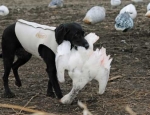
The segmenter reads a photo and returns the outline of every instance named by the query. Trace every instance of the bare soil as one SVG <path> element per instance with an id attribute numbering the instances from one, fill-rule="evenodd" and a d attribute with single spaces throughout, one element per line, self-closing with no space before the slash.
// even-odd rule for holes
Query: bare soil
<path id="1" fill-rule="evenodd" d="M 114 27 L 114 21 L 121 8 L 127 4 L 132 3 L 130 0 L 122 0 L 122 5 L 115 8 L 111 8 L 110 1 L 111 0 L 64 0 L 66 5 L 62 8 L 51 9 L 47 7 L 50 1 L 50 0 L 6 0 L 1 0 L 0 3 L 5 5 L 9 7 L 10 11 L 9 15 L 5 17 L 0 17 L 0 37 L 2 34 L 4 29 L 9 25 L 13 23 L 18 19 L 22 19 L 39 23 L 51 26 L 57 26 L 60 24 L 68 22 L 76 22 L 81 24 L 87 34 L 90 32 L 94 32 L 100 37 L 99 41 L 95 44 L 95 48 L 101 48 L 103 45 L 107 50 L 107 54 L 110 54 L 113 59 L 112 66 L 110 74 L 110 78 L 121 76 L 121 78 L 108 82 L 106 92 L 102 95 L 97 94 L 98 90 L 98 83 L 94 80 L 85 86 L 85 87 L 78 95 L 71 105 L 63 105 L 59 103 L 58 99 L 53 99 L 49 97 L 46 97 L 46 93 L 48 78 L 47 74 L 45 71 L 46 66 L 45 66 L 44 62 L 40 60 L 33 56 L 31 60 L 26 64 L 19 69 L 19 73 L 22 81 L 23 86 L 19 88 L 14 85 L 14 77 L 12 73 L 10 74 L 9 79 L 10 89 L 16 94 L 15 98 L 8 99 L 4 98 L 0 98 L 0 103 L 14 104 L 17 105 L 31 107 L 35 109 L 53 113 L 60 115 L 62 114 L 71 115 L 82 115 L 82 110 L 77 104 L 77 100 L 81 100 L 82 102 L 86 103 L 90 111 L 95 115 L 128 115 L 125 108 L 128 104 L 134 111 L 140 115 L 150 115 L 150 48 L 150 19 L 144 17 L 146 11 L 146 7 L 149 1 L 148 0 L 144 0 L 144 2 L 135 4 L 138 13 L 137 17 L 134 21 L 134 28 L 128 32 L 124 33 L 116 31 Z M 88 25 L 83 23 L 82 20 L 84 18 L 85 14 L 91 7 L 96 5 L 100 5 L 106 7 L 106 19 L 102 22 L 98 23 L 94 25 Z M 64 84 L 60 84 L 62 91 L 64 95 L 70 91 L 72 86 L 72 82 L 70 78 L 66 75 L 66 81 Z M 29 114 L 23 111 L 19 113 L 19 110 L 9 109 L 0 108 L 0 115 L 6 115 Z M 2 59 L 0 59 L 0 75 L 2 79 L 3 72 L 4 72 Z M 0 96 L 3 92 L 3 84 L 0 78 Z M 126 43 L 121 43 L 122 39 L 126 41 Z M 1 50 L 1 44 L 0 46 L 0 52 Z"/>

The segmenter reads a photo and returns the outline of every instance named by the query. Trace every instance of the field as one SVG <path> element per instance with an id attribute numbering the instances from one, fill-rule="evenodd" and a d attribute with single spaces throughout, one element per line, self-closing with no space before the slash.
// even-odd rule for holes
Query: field
<path id="1" fill-rule="evenodd" d="M 92 32 L 96 33 L 100 37 L 99 41 L 95 44 L 95 48 L 101 48 L 103 45 L 107 50 L 107 54 L 110 54 L 113 59 L 112 65 L 111 67 L 110 78 L 118 77 L 120 78 L 109 81 L 107 86 L 106 91 L 103 95 L 98 95 L 98 85 L 97 81 L 92 81 L 84 87 L 84 89 L 80 92 L 71 105 L 63 105 L 55 98 L 46 97 L 46 93 L 48 77 L 45 71 L 46 66 L 45 66 L 44 62 L 40 60 L 33 56 L 31 60 L 26 64 L 19 69 L 19 73 L 22 81 L 22 86 L 23 87 L 19 88 L 14 85 L 14 77 L 12 73 L 10 74 L 9 79 L 9 83 L 12 90 L 16 95 L 16 97 L 10 99 L 4 98 L 0 98 L 0 103 L 4 103 L 17 105 L 31 107 L 35 109 L 52 113 L 59 115 L 63 114 L 68 115 L 82 115 L 82 109 L 77 105 L 77 101 L 79 100 L 87 104 L 90 111 L 95 115 L 128 115 L 125 109 L 127 105 L 133 109 L 138 115 L 150 115 L 150 63 L 149 59 L 150 55 L 150 20 L 144 16 L 146 12 L 146 7 L 148 3 L 148 0 L 144 0 L 144 2 L 134 4 L 136 7 L 138 13 L 137 17 L 134 21 L 134 28 L 126 33 L 119 32 L 115 30 L 114 25 L 114 21 L 121 8 L 127 4 L 132 3 L 130 0 L 122 0 L 122 4 L 115 8 L 111 8 L 110 1 L 108 0 L 64 0 L 66 5 L 62 8 L 51 9 L 47 7 L 50 1 L 51 0 L 23 0 L 1 0 L 0 4 L 3 4 L 9 7 L 11 13 L 5 17 L 0 17 L 0 37 L 2 34 L 4 29 L 9 25 L 13 23 L 18 19 L 22 19 L 39 23 L 51 26 L 57 26 L 62 23 L 72 22 L 76 22 L 82 25 L 86 33 Z M 96 5 L 100 5 L 105 7 L 106 11 L 106 19 L 103 21 L 94 25 L 88 25 L 83 23 L 82 20 L 84 18 L 85 14 L 91 7 Z M 25 112 L 17 110 L 4 108 L 0 108 L 0 115 L 16 115 L 29 114 Z M 72 82 L 70 78 L 66 74 L 66 82 L 60 85 L 64 96 L 66 94 L 72 89 Z M 2 59 L 0 59 L 0 74 L 1 78 L 2 78 L 4 69 Z M 3 84 L 0 78 L 0 96 L 3 92 Z M 121 42 L 125 40 L 126 43 Z M 0 46 L 0 52 L 1 50 L 1 44 Z"/>

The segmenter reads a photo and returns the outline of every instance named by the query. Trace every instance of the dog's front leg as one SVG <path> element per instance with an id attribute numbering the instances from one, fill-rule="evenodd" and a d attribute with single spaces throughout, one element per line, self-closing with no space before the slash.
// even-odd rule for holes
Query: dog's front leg
<path id="1" fill-rule="evenodd" d="M 52 50 L 48 48 L 48 47 L 44 45 L 40 45 L 39 48 L 39 53 L 40 55 L 43 59 L 46 64 L 47 68 L 46 70 L 48 74 L 49 78 L 48 84 L 47 95 L 47 96 L 54 97 L 55 95 L 53 91 L 53 87 L 56 94 L 56 96 L 60 99 L 63 97 L 62 94 L 57 78 L 56 73 L 55 59 L 55 55 Z"/>
<path id="2" fill-rule="evenodd" d="M 59 98 L 57 99 L 61 99 L 62 97 L 62 95 L 60 87 L 57 79 L 56 72 L 56 68 L 54 67 L 47 67 L 46 71 L 47 71 L 49 78 L 48 87 L 47 91 L 47 95 L 52 97 L 53 96 L 52 93 L 52 87 L 53 87 L 57 97 Z"/>

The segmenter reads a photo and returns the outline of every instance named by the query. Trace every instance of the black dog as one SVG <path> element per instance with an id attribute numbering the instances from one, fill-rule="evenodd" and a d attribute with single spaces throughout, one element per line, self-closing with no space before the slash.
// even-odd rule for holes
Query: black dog
<path id="1" fill-rule="evenodd" d="M 15 29 L 16 27 L 16 23 L 14 23 L 6 28 L 3 33 L 2 38 L 2 54 L 4 66 L 4 73 L 3 80 L 5 92 L 4 93 L 2 96 L 5 97 L 10 98 L 15 96 L 16 95 L 12 92 L 11 91 L 8 84 L 8 79 L 11 69 L 12 68 L 15 78 L 15 86 L 16 84 L 19 88 L 22 85 L 18 74 L 18 68 L 26 63 L 31 58 L 32 54 L 32 53 L 25 50 L 22 44 L 17 38 Z M 86 48 L 86 50 L 89 46 L 88 42 L 84 39 L 84 32 L 82 28 L 79 24 L 75 23 L 68 23 L 66 24 L 62 24 L 59 26 L 53 31 L 56 42 L 58 45 L 62 43 L 64 41 L 62 40 L 67 40 L 71 42 L 72 47 L 78 46 L 82 46 Z M 57 79 L 55 63 L 55 53 L 48 47 L 43 44 L 40 44 L 38 47 L 38 52 L 40 57 L 43 59 L 47 66 L 46 71 L 48 73 L 49 79 L 48 83 L 47 96 L 54 97 L 55 97 L 53 90 L 53 88 L 56 94 L 56 95 L 59 99 L 62 98 L 62 93 Z M 15 63 L 14 60 L 15 54 L 17 56 L 17 60 Z"/>

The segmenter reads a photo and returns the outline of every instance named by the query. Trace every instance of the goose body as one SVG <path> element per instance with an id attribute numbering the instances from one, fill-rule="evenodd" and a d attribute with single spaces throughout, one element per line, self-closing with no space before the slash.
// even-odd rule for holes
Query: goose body
<path id="1" fill-rule="evenodd" d="M 58 75 L 61 69 L 61 68 L 68 70 L 68 73 L 70 77 L 73 81 L 73 86 L 72 90 L 61 99 L 61 102 L 65 104 L 70 104 L 76 96 L 81 89 L 90 81 L 93 79 L 96 79 L 99 83 L 99 94 L 103 94 L 104 92 L 108 81 L 110 69 L 110 65 L 112 60 L 109 55 L 107 57 L 106 53 L 106 49 L 105 48 L 97 49 L 94 52 L 93 49 L 93 45 L 99 38 L 96 34 L 92 33 L 89 33 L 85 38 L 88 42 L 90 47 L 86 51 L 86 49 L 82 47 L 78 47 L 78 50 L 73 49 L 69 52 L 68 53 L 64 53 L 64 55 L 61 55 L 60 61 L 58 63 L 59 57 L 57 53 L 56 55 L 57 59 L 56 62 L 57 66 L 56 65 Z M 58 76 L 57 76 L 59 81 L 61 82 L 65 82 L 64 75 L 60 75 Z M 61 59 L 67 59 L 66 63 L 63 65 L 58 64 L 61 63 Z M 57 47 L 62 47 L 59 49 L 63 50 L 63 47 L 67 47 L 65 45 L 61 45 L 65 43 L 64 41 L 62 44 Z M 68 58 L 61 58 L 64 56 Z M 70 45 L 68 48 L 70 49 Z M 57 52 L 59 53 L 59 51 Z M 62 77 L 64 78 L 61 78 Z"/>
<path id="2" fill-rule="evenodd" d="M 85 37 L 85 38 L 88 42 L 89 43 L 89 47 L 87 51 L 86 49 L 82 47 L 78 47 L 78 50 L 74 49 L 74 47 L 71 51 L 70 48 L 71 50 L 71 46 L 70 42 L 66 41 L 65 41 L 61 44 L 58 46 L 57 50 L 57 54 L 55 59 L 56 63 L 56 67 L 58 72 L 57 71 L 57 75 L 59 82 L 63 82 L 65 81 L 64 76 L 64 70 L 74 71 L 72 70 L 75 68 L 79 68 L 81 69 L 83 64 L 88 58 L 91 53 L 92 53 L 93 49 L 93 43 L 94 43 L 100 38 L 93 33 L 91 33 L 86 36 Z"/>

